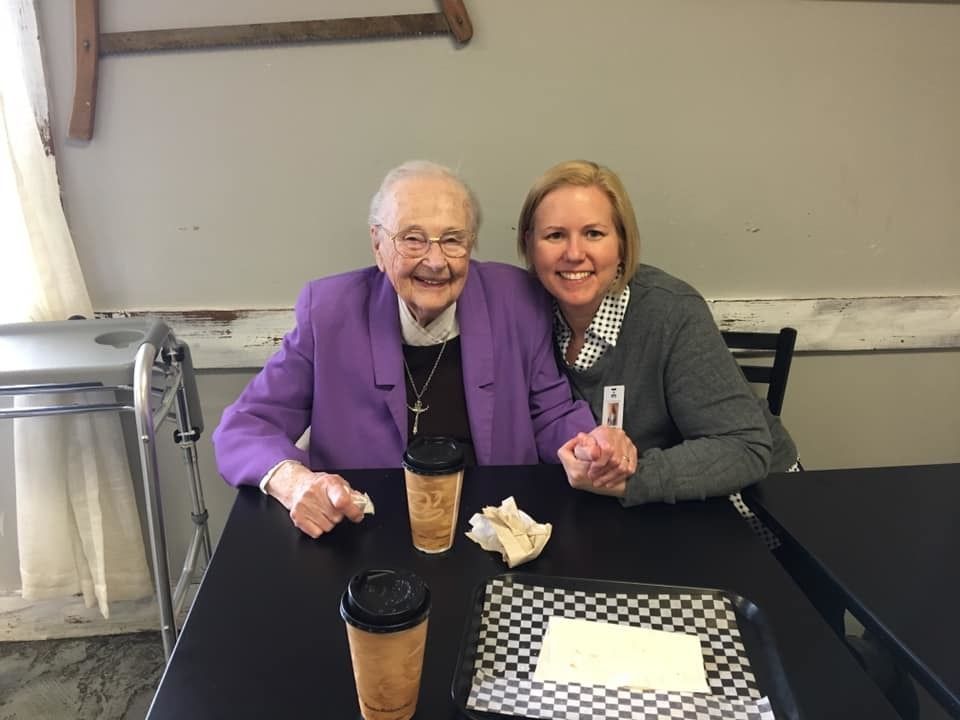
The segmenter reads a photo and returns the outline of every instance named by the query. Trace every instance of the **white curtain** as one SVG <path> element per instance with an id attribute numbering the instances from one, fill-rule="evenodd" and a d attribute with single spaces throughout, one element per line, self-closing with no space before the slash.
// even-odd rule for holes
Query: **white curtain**
<path id="1" fill-rule="evenodd" d="M 105 617 L 109 617 L 109 602 L 145 597 L 152 592 L 132 482 L 118 417 L 111 414 L 88 414 L 14 420 L 14 440 L 18 541 L 23 598 L 34 601 L 82 593 L 88 608 L 96 604 Z M 62 320 L 76 314 L 92 317 L 92 308 L 60 201 L 55 161 L 49 152 L 46 95 L 33 0 L 5 0 L 0 13 L 0 234 L 2 253 L 0 268 L 0 322 Z M 16 406 L 106 398 L 70 396 L 20 398 Z"/>

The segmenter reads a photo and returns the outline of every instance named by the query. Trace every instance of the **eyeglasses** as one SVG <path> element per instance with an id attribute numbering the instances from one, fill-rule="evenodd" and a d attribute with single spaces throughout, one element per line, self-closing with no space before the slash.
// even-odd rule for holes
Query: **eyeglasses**
<path id="1" fill-rule="evenodd" d="M 467 256 L 471 250 L 472 234 L 465 230 L 448 231 L 437 237 L 431 237 L 424 231 L 416 228 L 404 229 L 392 234 L 384 225 L 376 224 L 379 228 L 390 234 L 397 252 L 404 257 L 414 259 L 428 255 L 432 243 L 437 243 L 443 255 L 449 258 L 461 258 Z"/>

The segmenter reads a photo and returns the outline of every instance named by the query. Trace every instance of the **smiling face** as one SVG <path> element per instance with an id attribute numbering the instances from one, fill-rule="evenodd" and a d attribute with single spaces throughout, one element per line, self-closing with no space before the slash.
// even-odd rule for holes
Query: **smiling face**
<path id="1" fill-rule="evenodd" d="M 398 253 L 392 237 L 398 232 L 416 229 L 433 238 L 452 232 L 463 231 L 471 227 L 468 200 L 460 186 L 447 177 L 427 175 L 409 177 L 398 181 L 389 189 L 382 203 L 378 219 L 380 224 L 371 226 L 370 230 L 376 262 L 380 270 L 386 273 L 396 291 L 421 326 L 427 325 L 458 299 L 464 287 L 469 266 L 469 254 L 461 258 L 448 258 L 442 252 L 438 243 L 431 243 L 427 254 L 419 258 L 408 258 Z"/>
<path id="2" fill-rule="evenodd" d="M 613 208 L 607 194 L 596 186 L 563 185 L 544 196 L 534 213 L 530 235 L 527 239 L 532 267 L 543 285 L 555 297 L 568 322 L 586 327 L 616 280 L 622 257 L 621 251 L 622 243 L 614 219 Z"/>

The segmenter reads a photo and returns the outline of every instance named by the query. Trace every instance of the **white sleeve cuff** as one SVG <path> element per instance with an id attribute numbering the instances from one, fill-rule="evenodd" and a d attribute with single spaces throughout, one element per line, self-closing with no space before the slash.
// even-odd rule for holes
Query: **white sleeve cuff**
<path id="1" fill-rule="evenodd" d="M 288 459 L 284 459 L 275 465 L 264 475 L 259 484 L 260 491 L 264 494 L 269 494 L 266 489 L 267 485 L 273 476 L 279 469 L 282 466 L 288 463 L 296 463 L 296 461 Z"/>

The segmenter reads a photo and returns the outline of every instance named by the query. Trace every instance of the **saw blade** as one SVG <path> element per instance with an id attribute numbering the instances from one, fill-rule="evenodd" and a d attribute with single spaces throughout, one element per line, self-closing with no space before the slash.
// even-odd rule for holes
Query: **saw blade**
<path id="1" fill-rule="evenodd" d="M 430 35 L 449 34 L 451 30 L 442 12 L 401 15 L 283 22 L 126 32 L 103 33 L 99 38 L 99 56 L 174 50 L 194 50 L 216 48 L 296 44 L 313 42 L 340 41 L 375 38 L 397 38 Z"/>

